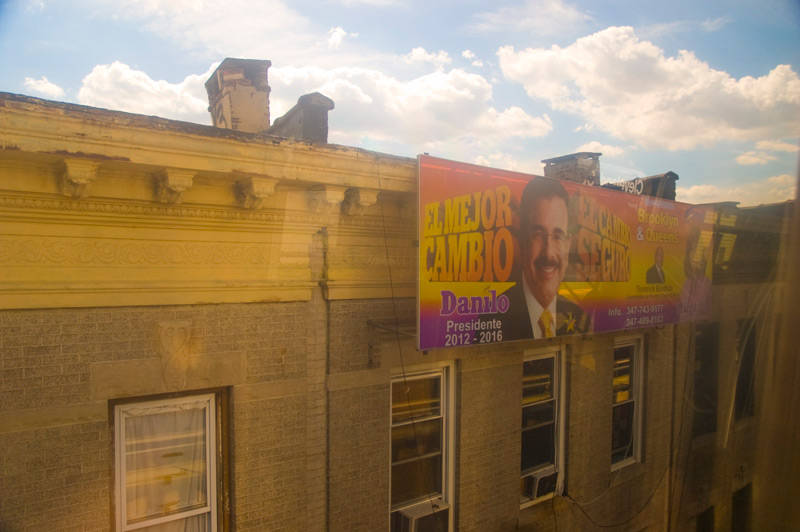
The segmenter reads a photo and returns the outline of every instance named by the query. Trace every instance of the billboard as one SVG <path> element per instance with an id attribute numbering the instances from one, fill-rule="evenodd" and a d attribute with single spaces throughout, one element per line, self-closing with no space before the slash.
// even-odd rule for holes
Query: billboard
<path id="1" fill-rule="evenodd" d="M 713 209 L 525 174 L 445 160 L 423 155 L 419 157 L 419 247 L 418 346 L 421 350 L 639 328 L 707 318 L 711 310 L 711 261 L 714 214 Z"/>

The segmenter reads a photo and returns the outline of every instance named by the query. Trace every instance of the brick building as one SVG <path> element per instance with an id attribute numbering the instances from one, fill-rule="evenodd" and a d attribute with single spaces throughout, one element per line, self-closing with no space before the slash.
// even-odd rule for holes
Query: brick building
<path id="1" fill-rule="evenodd" d="M 728 393 L 744 355 L 726 358 L 737 338 L 731 331 L 756 328 L 754 352 L 771 349 L 776 317 L 768 301 L 754 315 L 748 302 L 771 297 L 776 285 L 771 277 L 715 287 L 716 325 L 692 324 L 466 348 L 418 352 L 414 335 L 416 275 L 416 160 L 325 143 L 331 101 L 319 94 L 303 96 L 293 110 L 270 126 L 269 115 L 248 125 L 236 99 L 268 102 L 267 62 L 226 61 L 207 85 L 217 128 L 0 93 L 0 270 L 0 474 L 0 530 L 100 531 L 188 525 L 187 530 L 377 531 L 417 522 L 418 530 L 462 531 L 703 529 L 709 507 L 717 528 L 738 518 L 731 497 L 746 498 L 751 481 L 752 403 Z M 615 377 L 627 377 L 626 404 L 634 405 L 633 446 L 622 451 L 613 446 Z M 685 399 L 714 392 L 715 428 L 697 427 Z M 530 433 L 519 422 L 531 405 L 550 420 Z M 707 442 L 730 442 L 708 472 Z M 545 453 L 548 466 L 532 472 L 522 466 L 530 453 Z M 418 389 L 419 403 L 413 407 L 398 400 L 401 389 Z M 714 352 L 711 372 L 698 359 L 698 346 Z M 422 484 L 408 481 L 414 467 L 431 467 Z M 546 399 L 527 400 L 546 376 Z M 781 214 L 764 230 L 780 239 Z M 423 410 L 425 421 L 409 424 L 409 411 Z M 404 504 L 420 494 L 434 494 L 419 504 Z M 408 435 L 418 448 L 408 455 Z M 745 332 L 739 342 L 751 350 Z"/>

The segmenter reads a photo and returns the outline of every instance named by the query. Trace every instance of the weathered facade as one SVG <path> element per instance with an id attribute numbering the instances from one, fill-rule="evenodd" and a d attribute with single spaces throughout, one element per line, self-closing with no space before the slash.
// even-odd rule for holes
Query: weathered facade
<path id="1" fill-rule="evenodd" d="M 128 406 L 180 404 L 194 397 L 206 397 L 208 466 L 215 474 L 205 516 L 221 530 L 370 531 L 390 529 L 392 494 L 401 462 L 394 450 L 393 390 L 409 378 L 438 383 L 437 420 L 444 436 L 439 454 L 444 472 L 436 503 L 445 509 L 449 530 L 485 532 L 518 530 L 689 529 L 694 515 L 748 483 L 748 470 L 732 478 L 753 443 L 744 424 L 734 425 L 732 459 L 713 470 L 706 499 L 693 492 L 703 483 L 683 465 L 690 444 L 692 460 L 702 460 L 702 444 L 688 441 L 685 376 L 691 374 L 697 324 L 419 353 L 413 334 L 417 263 L 416 160 L 307 140 L 207 127 L 0 93 L 0 338 L 0 449 L 0 530 L 121 530 L 136 501 L 125 499 L 125 433 L 119 419 L 137 414 Z M 537 498 L 520 472 L 524 367 L 529 360 L 547 360 L 554 369 L 559 487 Z M 612 398 L 620 345 L 636 356 L 637 449 L 616 464 L 612 460 Z M 735 373 L 723 357 L 735 339 L 725 331 L 751 311 L 737 304 L 774 289 L 769 279 L 754 286 L 717 287 L 715 307 L 719 322 L 719 426 L 725 417 L 722 387 Z M 310 94 L 295 111 L 310 117 L 314 136 L 333 102 Z M 764 337 L 775 323 L 770 310 L 753 316 Z M 716 523 L 730 522 L 729 508 L 717 512 Z M 678 501 L 677 492 L 698 503 Z"/>

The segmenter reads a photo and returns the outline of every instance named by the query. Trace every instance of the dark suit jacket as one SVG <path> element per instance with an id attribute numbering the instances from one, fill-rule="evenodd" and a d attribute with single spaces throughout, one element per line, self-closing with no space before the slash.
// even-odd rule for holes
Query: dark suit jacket
<path id="1" fill-rule="evenodd" d="M 509 298 L 510 308 L 506 314 L 487 315 L 483 320 L 498 319 L 502 320 L 503 341 L 533 339 L 534 337 L 525 297 L 523 292 L 524 288 L 521 281 L 504 293 Z M 579 306 L 568 299 L 559 295 L 556 304 L 556 328 L 555 332 L 557 336 L 592 333 L 591 316 Z"/>
<path id="2" fill-rule="evenodd" d="M 655 264 L 649 268 L 646 273 L 646 284 L 662 284 L 666 281 L 663 277 L 663 270 L 659 271 Z"/>

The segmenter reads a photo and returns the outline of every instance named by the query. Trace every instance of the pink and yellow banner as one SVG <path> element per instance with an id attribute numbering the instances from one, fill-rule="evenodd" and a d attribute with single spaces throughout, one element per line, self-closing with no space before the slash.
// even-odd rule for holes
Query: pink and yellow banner
<path id="1" fill-rule="evenodd" d="M 419 155 L 420 187 L 420 251 L 418 327 L 420 350 L 637 328 L 708 318 L 711 310 L 711 258 L 714 213 L 712 209 L 573 183 Z"/>

